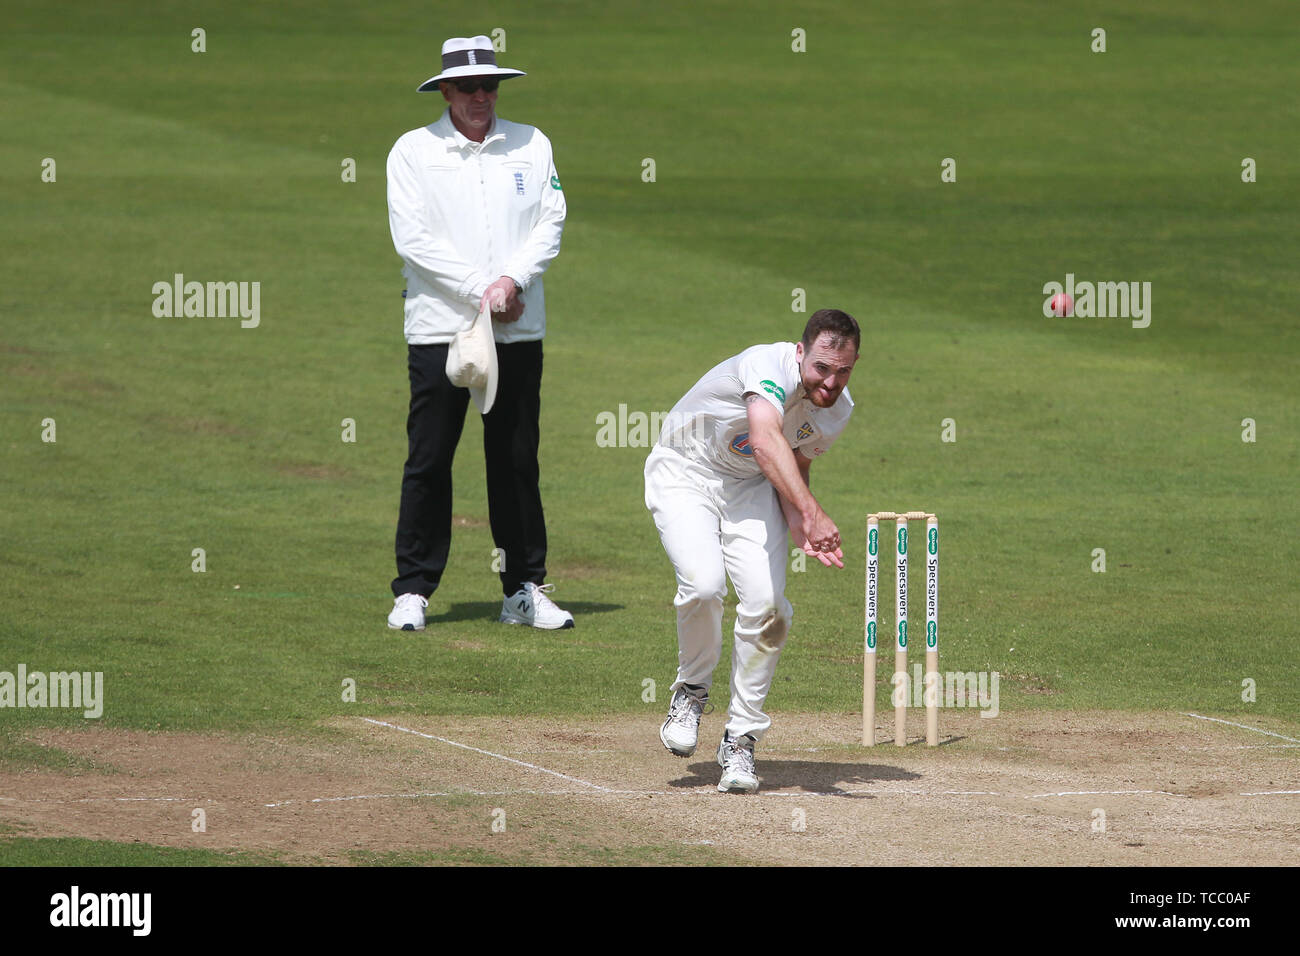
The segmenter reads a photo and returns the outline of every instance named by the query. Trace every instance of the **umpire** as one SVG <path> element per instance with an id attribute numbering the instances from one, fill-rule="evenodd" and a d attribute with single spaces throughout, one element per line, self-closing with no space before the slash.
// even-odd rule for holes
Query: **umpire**
<path id="1" fill-rule="evenodd" d="M 567 208 L 548 139 L 537 128 L 500 119 L 494 114 L 499 82 L 525 73 L 499 66 L 489 37 L 449 38 L 442 46 L 442 71 L 417 89 L 441 92 L 448 106 L 436 122 L 401 136 L 386 161 L 390 229 L 407 284 L 404 315 L 411 394 L 407 425 L 408 443 L 395 545 L 397 574 L 391 585 L 395 601 L 387 626 L 403 630 L 423 630 L 429 597 L 438 588 L 450 550 L 452 507 L 452 463 L 472 391 L 452 384 L 446 372 L 449 342 L 489 306 L 496 349 L 496 395 L 482 416 L 491 533 L 498 551 L 504 598 L 500 621 L 548 629 L 573 628 L 573 616 L 552 603 L 545 583 L 547 540 L 539 486 L 538 448 L 545 305 L 541 275 L 558 253 Z"/>

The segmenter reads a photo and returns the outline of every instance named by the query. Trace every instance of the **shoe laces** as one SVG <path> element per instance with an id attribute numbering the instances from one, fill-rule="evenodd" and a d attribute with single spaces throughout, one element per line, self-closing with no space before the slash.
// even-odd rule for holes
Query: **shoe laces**
<path id="1" fill-rule="evenodd" d="M 752 744 L 747 746 L 740 743 L 739 738 L 728 741 L 726 761 L 728 770 L 739 771 L 751 776 L 755 774 L 755 763 Z"/>
<path id="2" fill-rule="evenodd" d="M 708 710 L 705 709 L 707 697 L 704 701 L 682 688 L 675 694 L 670 706 L 670 719 L 673 723 L 688 726 L 693 726 L 697 724 L 702 714 L 712 711 L 712 706 L 708 705 Z"/>
<path id="3" fill-rule="evenodd" d="M 429 602 L 423 596 L 413 593 L 407 593 L 396 598 L 395 605 L 397 609 L 405 609 L 413 606 L 417 603 L 423 608 L 427 608 Z"/>
<path id="4" fill-rule="evenodd" d="M 532 584 L 528 589 L 534 602 L 534 606 L 556 611 L 560 610 L 549 597 L 549 593 L 554 587 L 553 583 L 541 584 L 543 585 Z"/>

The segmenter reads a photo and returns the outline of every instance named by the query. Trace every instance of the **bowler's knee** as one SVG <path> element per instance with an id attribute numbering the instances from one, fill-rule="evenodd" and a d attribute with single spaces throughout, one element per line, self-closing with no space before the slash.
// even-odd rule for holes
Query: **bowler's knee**
<path id="1" fill-rule="evenodd" d="M 752 640 L 764 649 L 780 649 L 786 641 L 792 624 L 793 608 L 783 597 L 779 602 L 767 605 L 761 612 L 748 614 L 739 610 L 737 618 L 737 631 L 742 637 Z"/>
<path id="2" fill-rule="evenodd" d="M 726 593 L 725 572 L 720 568 L 715 570 L 707 569 L 694 569 L 690 572 L 679 575 L 679 585 L 675 604 L 680 608 L 716 603 L 720 604 L 725 599 Z"/>

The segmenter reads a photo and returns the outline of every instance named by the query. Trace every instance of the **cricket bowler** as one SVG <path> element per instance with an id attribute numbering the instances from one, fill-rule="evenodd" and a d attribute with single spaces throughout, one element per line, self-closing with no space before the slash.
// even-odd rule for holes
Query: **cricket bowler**
<path id="1" fill-rule="evenodd" d="M 688 757 L 696 751 L 699 726 L 722 647 L 722 612 L 728 577 L 737 595 L 731 675 L 731 700 L 717 758 L 722 770 L 719 792 L 756 793 L 754 746 L 772 723 L 762 710 L 792 621 L 793 609 L 785 596 L 788 538 L 827 567 L 843 567 L 840 532 L 810 491 L 810 468 L 844 431 L 854 406 L 846 386 L 861 348 L 859 324 L 845 312 L 826 308 L 811 315 L 800 341 L 755 345 L 709 370 L 672 409 L 645 466 L 645 500 L 677 577 L 676 607 L 679 657 L 669 713 L 660 730 L 661 743 L 675 756 Z"/>

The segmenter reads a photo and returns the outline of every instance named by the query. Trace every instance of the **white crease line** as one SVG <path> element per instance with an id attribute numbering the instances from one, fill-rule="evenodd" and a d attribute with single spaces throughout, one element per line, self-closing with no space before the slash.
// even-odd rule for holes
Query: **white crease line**
<path id="1" fill-rule="evenodd" d="M 262 805 L 268 808 L 276 808 L 296 804 L 316 804 L 362 800 L 457 796 L 574 796 L 591 795 L 589 790 L 547 790 L 520 789 L 488 791 L 467 790 L 394 794 L 371 794 L 314 798 L 307 800 L 290 800 Z M 761 791 L 759 797 L 833 797 L 871 794 L 936 796 L 955 795 L 1002 795 L 991 791 L 943 791 L 859 789 L 831 791 Z M 640 797 L 653 796 L 709 796 L 717 792 L 713 786 L 709 785 L 670 791 L 658 790 L 622 790 L 605 788 L 603 795 Z"/>
<path id="2" fill-rule="evenodd" d="M 199 803 L 216 803 L 209 798 L 144 797 L 96 797 L 61 799 L 31 798 L 18 798 L 0 797 L 0 800 L 27 804 L 38 803 L 62 804 L 75 803 L 110 802 L 177 802 L 194 804 Z"/>
<path id="3" fill-rule="evenodd" d="M 154 797 L 115 797 L 111 798 L 83 798 L 75 802 L 90 802 L 96 800 L 109 800 L 121 802 L 193 802 L 182 798 Z"/>
<path id="4" fill-rule="evenodd" d="M 368 794 L 333 797 L 321 797 L 304 800 L 288 800 L 276 803 L 263 804 L 268 808 L 277 808 L 297 804 L 317 804 L 361 800 L 406 799 L 430 797 L 481 796 L 564 796 L 591 795 L 589 790 L 547 790 L 518 789 L 512 790 L 479 791 L 475 790 L 438 791 L 391 794 Z M 608 795 L 628 795 L 635 796 L 658 795 L 678 795 L 667 791 L 622 790 L 606 789 L 602 792 Z"/>
<path id="5" fill-rule="evenodd" d="M 428 739 L 436 740 L 454 746 L 516 764 L 532 770 L 549 774 L 603 792 L 612 792 L 610 788 L 604 787 L 590 782 L 539 766 L 434 735 L 428 734 L 382 721 L 362 717 L 363 721 L 408 733 Z"/>
<path id="6" fill-rule="evenodd" d="M 1008 794 L 996 791 L 960 791 L 956 790 L 934 791 L 911 789 L 849 789 L 829 791 L 760 791 L 758 795 L 764 797 L 840 797 L 862 795 L 883 795 L 936 797 L 941 796 L 974 796 L 978 795 L 1020 797 L 1024 799 L 1086 795 L 1159 795 L 1186 797 L 1190 795 L 1160 790 L 1106 790 L 1054 792 L 1024 795 Z M 388 799 L 452 796 L 569 796 L 590 795 L 588 790 L 547 790 L 519 789 L 488 791 L 468 790 L 403 794 L 358 795 L 283 802 L 263 805 L 267 807 L 280 807 L 293 804 L 339 802 L 355 800 Z M 652 796 L 710 796 L 716 792 L 712 785 L 668 791 L 660 790 L 603 789 L 604 795 L 641 797 Z M 1300 794 L 1300 791 L 1264 791 L 1238 794 L 1244 796 L 1287 794 Z"/>
<path id="7" fill-rule="evenodd" d="M 1221 723 L 1236 727 L 1279 738 L 1294 743 L 1300 744 L 1300 740 L 1262 729 L 1241 724 L 1226 720 L 1201 715 L 1193 713 L 1185 713 L 1184 715 L 1189 717 Z"/>
<path id="8" fill-rule="evenodd" d="M 1075 791 L 1035 794 L 1027 796 L 1026 799 L 1032 799 L 1044 797 L 1055 797 L 1081 795 L 1151 795 L 1149 794 L 1176 796 L 1187 796 L 1184 794 L 1180 794 L 1159 790 L 1097 790 L 1093 791 Z"/>
<path id="9" fill-rule="evenodd" d="M 911 789 L 880 789 L 876 788 L 827 791 L 761 791 L 757 796 L 773 798 L 808 797 L 843 797 L 860 795 L 905 796 L 1004 796 L 1031 799 L 1080 795 L 1162 795 L 1185 797 L 1190 795 L 1157 790 L 1071 791 L 1025 795 L 1007 794 L 995 791 L 930 791 Z M 367 800 L 414 799 L 434 797 L 563 796 L 593 796 L 591 789 L 560 789 L 554 790 L 514 789 L 485 791 L 473 790 L 436 791 L 384 794 L 362 794 L 283 801 L 260 805 L 266 808 L 279 808 L 294 805 L 324 804 Z M 195 804 L 222 804 L 209 798 L 135 797 L 108 797 L 65 799 L 31 799 L 0 797 L 0 800 L 23 804 L 57 804 L 107 802 L 177 802 Z M 672 790 L 641 790 L 602 788 L 599 794 L 607 796 L 648 797 L 659 796 L 690 797 L 712 797 L 717 791 L 710 784 L 705 786 Z M 1239 796 L 1300 795 L 1300 789 L 1244 792 Z M 239 800 L 226 805 L 238 806 Z"/>
<path id="10" fill-rule="evenodd" d="M 513 789 L 484 791 L 476 790 L 432 791 L 379 794 L 361 794 L 282 801 L 261 805 L 267 808 L 276 808 L 293 805 L 347 802 L 360 800 L 413 799 L 432 797 L 476 796 L 570 796 L 588 794 L 589 790 L 562 789 L 558 790 Z M 861 788 L 827 791 L 806 791 L 802 790 L 762 791 L 758 795 L 766 797 L 829 797 L 863 795 L 950 796 L 1017 796 L 997 791 L 985 791 Z M 100 802 L 160 802 L 211 803 L 218 802 L 205 798 L 134 797 L 97 797 L 62 800 L 44 799 L 0 798 L 14 802 L 58 804 Z M 716 792 L 710 784 L 705 786 L 672 790 L 651 790 L 598 788 L 601 793 L 613 796 L 707 796 Z M 1186 795 L 1156 790 L 1117 790 L 1113 791 L 1072 791 L 1024 795 L 1025 799 L 1059 796 L 1084 795 L 1135 795 L 1152 794 L 1178 796 Z M 1264 791 L 1239 794 L 1245 796 L 1280 794 L 1296 794 L 1300 791 Z"/>
<path id="11" fill-rule="evenodd" d="M 370 794 L 333 797 L 321 797 L 304 800 L 288 800 L 276 803 L 269 803 L 262 806 L 269 808 L 274 808 L 303 803 L 314 804 L 334 802 L 343 802 L 359 800 L 396 799 L 466 795 L 486 796 L 491 795 L 505 795 L 507 791 L 495 792 L 477 792 L 467 791 L 449 792 L 423 792 L 392 794 Z"/>

